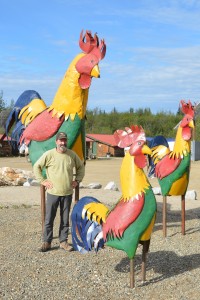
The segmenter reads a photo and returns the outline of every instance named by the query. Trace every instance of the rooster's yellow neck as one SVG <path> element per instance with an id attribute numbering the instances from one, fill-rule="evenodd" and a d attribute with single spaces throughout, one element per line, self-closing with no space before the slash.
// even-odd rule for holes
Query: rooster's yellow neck
<path id="1" fill-rule="evenodd" d="M 122 193 L 122 198 L 127 201 L 128 201 L 136 197 L 145 191 L 149 186 L 150 185 L 144 172 L 142 169 L 138 168 L 134 162 L 134 156 L 132 156 L 127 152 L 122 162 L 120 174 L 121 185 Z"/>
<path id="2" fill-rule="evenodd" d="M 182 157 L 190 153 L 191 149 L 191 142 L 189 141 L 185 141 L 182 136 L 182 127 L 179 126 L 177 132 L 174 146 L 173 151 L 172 151 L 170 156 L 174 158 L 176 157 L 177 158 Z"/>
<path id="3" fill-rule="evenodd" d="M 84 53 L 79 53 L 71 63 L 63 78 L 63 79 L 56 93 L 53 101 L 51 105 L 48 110 L 53 112 L 53 116 L 55 115 L 59 117 L 64 114 L 66 119 L 68 119 L 69 115 L 72 120 L 74 119 L 76 114 L 82 119 L 84 118 L 86 112 L 86 108 L 88 99 L 88 89 L 83 90 L 79 85 L 78 80 L 80 75 L 77 71 L 75 67 L 76 63 L 81 57 L 85 55 Z"/>

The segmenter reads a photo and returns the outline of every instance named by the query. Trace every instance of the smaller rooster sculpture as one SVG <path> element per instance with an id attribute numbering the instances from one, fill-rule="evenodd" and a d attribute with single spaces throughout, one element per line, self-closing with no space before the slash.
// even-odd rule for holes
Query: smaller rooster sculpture
<path id="1" fill-rule="evenodd" d="M 130 147 L 125 152 L 121 167 L 120 175 L 122 195 L 117 204 L 110 210 L 103 204 L 99 202 L 96 198 L 86 196 L 80 199 L 78 203 L 74 206 L 71 217 L 72 219 L 72 238 L 74 249 L 83 253 L 91 251 L 93 247 L 97 251 L 104 246 L 104 241 L 108 246 L 125 251 L 131 262 L 131 287 L 134 287 L 133 264 L 133 260 L 139 243 L 143 244 L 143 270 L 145 270 L 146 254 L 149 248 L 150 239 L 156 216 L 156 200 L 151 187 L 143 170 L 146 164 L 146 158 L 145 154 L 151 154 L 150 148 L 146 144 L 146 139 L 144 131 L 142 127 L 134 126 L 125 130 L 117 130 L 114 135 L 119 147 L 123 148 Z M 143 274 L 143 280 L 145 280 L 145 271 Z"/>
<path id="2" fill-rule="evenodd" d="M 166 223 L 167 215 L 166 217 L 167 196 L 181 196 L 182 202 L 182 234 L 185 234 L 185 196 L 187 189 L 189 181 L 190 168 L 191 158 L 191 145 L 192 131 L 194 127 L 194 116 L 195 110 L 193 106 L 190 101 L 186 102 L 183 100 L 180 101 L 180 106 L 181 112 L 185 115 L 179 125 L 176 136 L 174 147 L 172 152 L 168 147 L 162 145 L 158 145 L 152 148 L 152 156 L 155 167 L 155 174 L 158 180 L 161 190 L 163 197 L 163 232 L 164 238 L 166 235 Z"/>

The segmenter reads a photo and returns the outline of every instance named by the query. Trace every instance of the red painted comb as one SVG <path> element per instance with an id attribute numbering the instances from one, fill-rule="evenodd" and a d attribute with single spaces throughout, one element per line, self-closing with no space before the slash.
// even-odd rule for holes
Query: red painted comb
<path id="1" fill-rule="evenodd" d="M 181 100 L 180 103 L 181 107 L 180 108 L 183 113 L 184 114 L 186 115 L 187 114 L 191 116 L 193 118 L 194 116 L 194 111 L 195 113 L 194 108 L 194 107 L 190 101 L 189 99 L 188 103 L 183 100 Z"/>
<path id="2" fill-rule="evenodd" d="M 143 128 L 141 127 L 143 126 L 132 125 L 131 127 L 132 133 L 135 133 L 137 135 L 141 135 L 145 137 L 145 133 Z"/>
<path id="3" fill-rule="evenodd" d="M 115 139 L 119 147 L 124 148 L 130 146 L 135 141 L 140 139 L 141 140 L 146 140 L 145 134 L 143 129 L 141 126 L 133 125 L 129 128 L 130 127 L 125 127 L 125 131 L 121 130 L 116 130 L 114 134 Z"/>
<path id="4" fill-rule="evenodd" d="M 83 34 L 83 30 L 82 30 L 80 35 L 79 44 L 80 47 L 83 51 L 84 52 L 88 54 L 88 53 L 92 53 L 97 56 L 99 60 L 101 60 L 105 57 L 106 51 L 106 45 L 104 40 L 101 40 L 99 44 L 99 39 L 96 33 L 95 33 L 93 37 L 91 31 L 88 30 L 87 29 L 85 34 Z"/>
<path id="5" fill-rule="evenodd" d="M 94 47 L 98 46 L 99 43 L 98 38 L 96 34 L 94 34 L 94 38 L 92 35 L 90 31 L 86 30 L 86 32 L 83 36 L 83 29 L 80 34 L 79 45 L 82 50 L 83 50 L 83 52 L 87 53 L 91 52 L 91 51 Z"/>

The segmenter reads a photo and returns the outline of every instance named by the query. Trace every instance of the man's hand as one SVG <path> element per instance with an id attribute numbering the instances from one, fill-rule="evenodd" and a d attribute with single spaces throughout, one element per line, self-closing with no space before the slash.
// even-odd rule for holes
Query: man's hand
<path id="1" fill-rule="evenodd" d="M 44 181 L 40 184 L 44 185 L 47 189 L 52 189 L 53 187 L 53 183 L 51 181 L 47 180 Z"/>
<path id="2" fill-rule="evenodd" d="M 75 188 L 77 187 L 79 183 L 75 180 L 73 181 L 72 182 L 72 187 Z"/>

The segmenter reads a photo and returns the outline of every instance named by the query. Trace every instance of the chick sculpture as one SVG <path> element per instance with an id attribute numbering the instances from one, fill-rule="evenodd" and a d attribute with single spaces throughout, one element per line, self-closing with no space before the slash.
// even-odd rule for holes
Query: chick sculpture
<path id="1" fill-rule="evenodd" d="M 191 145 L 192 131 L 194 127 L 194 107 L 190 101 L 186 102 L 182 99 L 180 103 L 180 108 L 184 116 L 182 120 L 179 125 L 176 136 L 174 147 L 172 151 L 167 147 L 163 145 L 158 145 L 152 149 L 152 155 L 153 161 L 155 165 L 155 174 L 158 180 L 161 190 L 163 197 L 163 230 L 164 238 L 166 235 L 166 212 L 167 196 L 181 196 L 182 208 L 182 234 L 185 234 L 185 195 L 188 186 L 189 180 L 191 157 Z"/>
<path id="2" fill-rule="evenodd" d="M 98 64 L 104 57 L 106 53 L 106 46 L 104 40 L 99 41 L 98 36 L 88 31 L 84 34 L 82 30 L 80 36 L 79 45 L 83 52 L 77 55 L 71 63 L 63 78 L 51 105 L 48 108 L 38 93 L 32 90 L 25 91 L 18 99 L 13 110 L 8 117 L 6 124 L 6 134 L 8 134 L 13 124 L 15 123 L 12 136 L 12 140 L 20 144 L 25 143 L 29 148 L 29 155 L 32 165 L 46 151 L 55 147 L 55 136 L 58 131 L 66 132 L 68 136 L 68 147 L 76 152 L 83 161 L 85 158 L 85 117 L 88 98 L 89 88 L 91 84 L 92 77 L 100 77 L 100 73 Z"/>
<path id="3" fill-rule="evenodd" d="M 145 154 L 151 153 L 150 149 L 147 147 L 145 134 L 142 127 L 134 126 L 125 130 L 117 130 L 114 134 L 119 147 L 124 148 L 129 147 L 122 162 L 120 174 L 122 196 L 111 211 L 103 204 L 93 197 L 82 197 L 74 207 L 71 215 L 72 221 L 72 239 L 74 248 L 83 253 L 90 251 L 93 247 L 96 251 L 104 246 L 104 241 L 109 246 L 126 252 L 131 261 L 131 287 L 134 287 L 133 264 L 133 260 L 139 243 L 143 244 L 143 262 L 145 267 L 146 255 L 149 248 L 150 239 L 156 215 L 156 200 L 151 187 L 143 170 L 146 164 L 146 159 Z M 143 274 L 143 280 L 145 280 L 145 271 Z"/>

